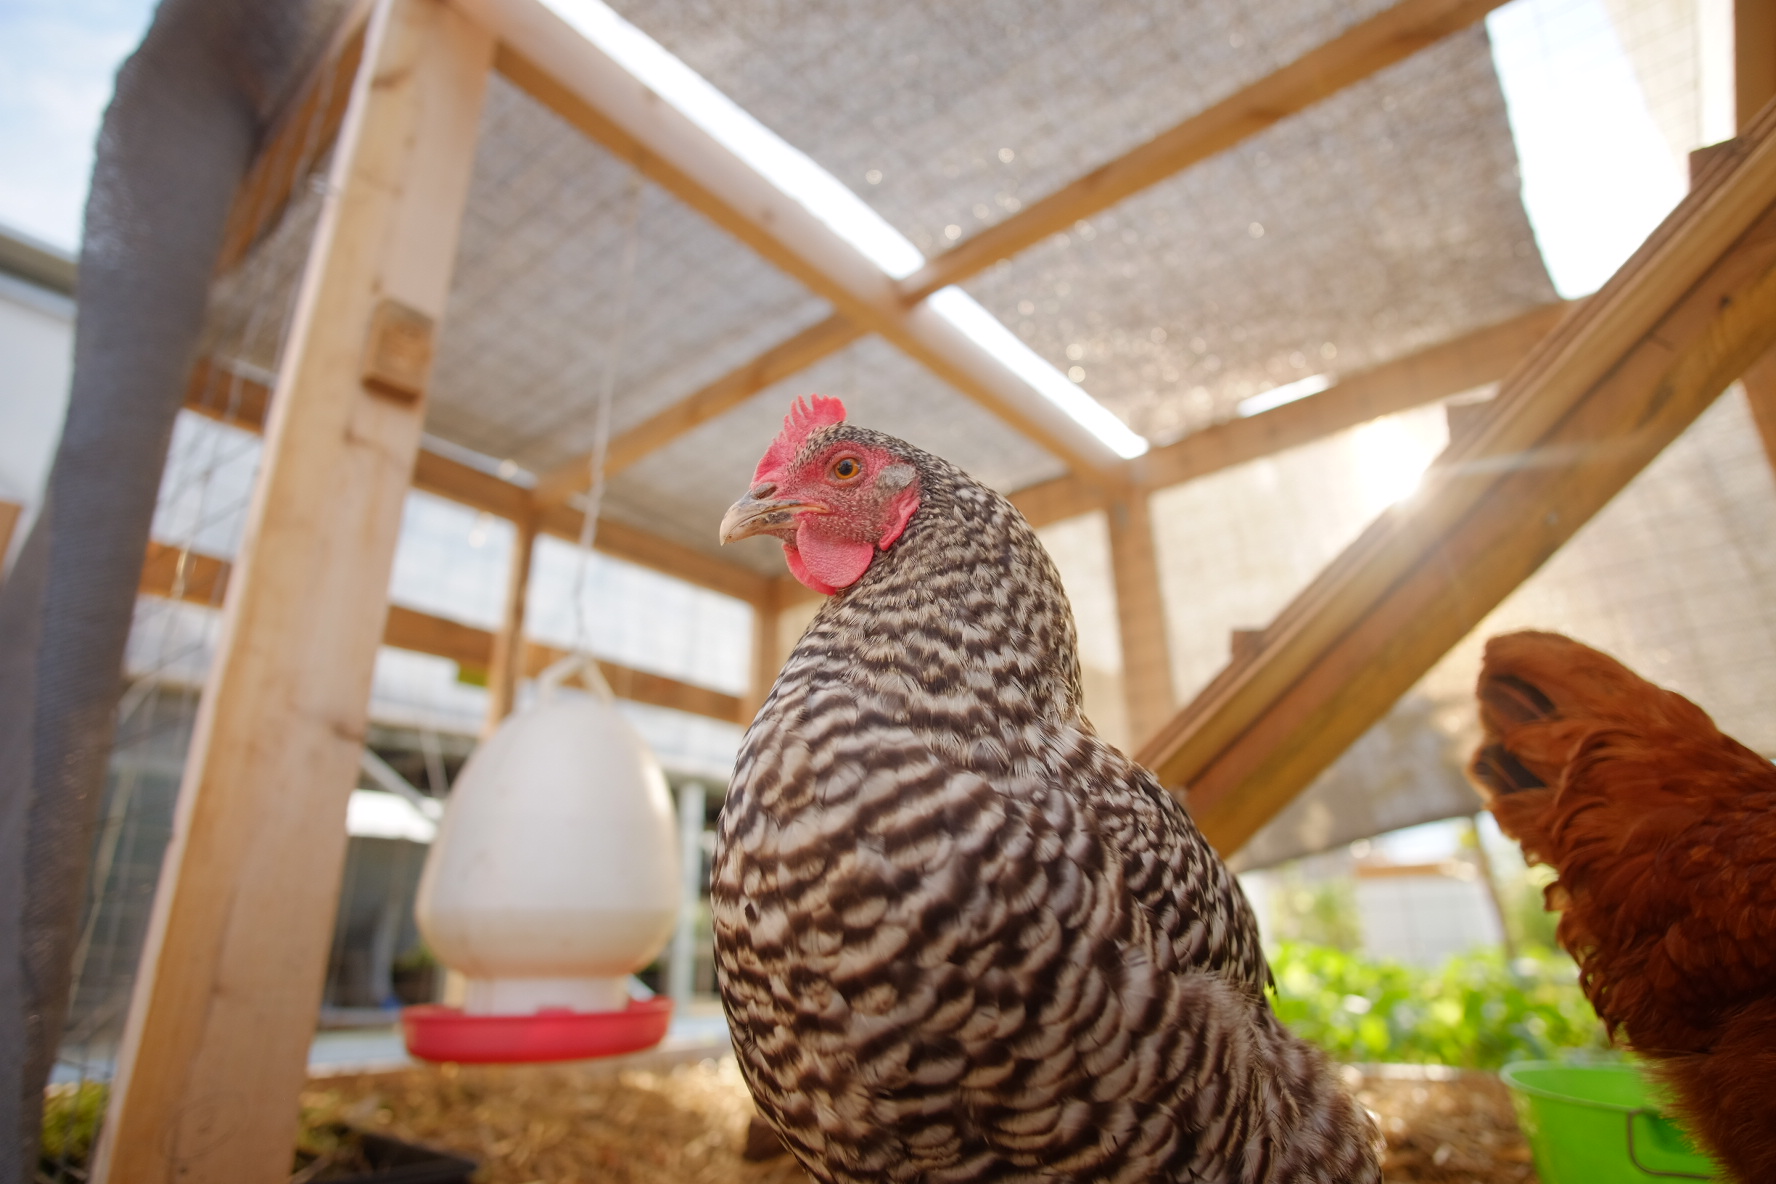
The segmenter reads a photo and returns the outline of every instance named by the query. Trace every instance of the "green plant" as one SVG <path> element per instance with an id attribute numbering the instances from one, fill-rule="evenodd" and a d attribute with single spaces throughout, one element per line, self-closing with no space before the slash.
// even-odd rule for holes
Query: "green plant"
<path id="1" fill-rule="evenodd" d="M 1347 878 L 1312 881 L 1305 881 L 1293 867 L 1279 874 L 1271 895 L 1268 931 L 1280 941 L 1306 943 L 1352 952 L 1361 946 L 1362 938 L 1354 882 Z"/>
<path id="2" fill-rule="evenodd" d="M 1544 950 L 1508 962 L 1499 950 L 1454 957 L 1434 971 L 1365 958 L 1341 950 L 1298 942 L 1283 942 L 1270 960 L 1277 981 L 1276 1012 L 1291 1028 L 1341 1060 L 1427 1062 L 1467 1068 L 1495 1069 L 1510 1060 L 1549 1057 L 1568 1050 L 1601 1050 L 1608 1047 L 1603 1028 L 1577 985 L 1575 967 L 1564 955 Z"/>
<path id="3" fill-rule="evenodd" d="M 45 1092 L 39 1156 L 51 1166 L 58 1166 L 64 1163 L 84 1165 L 88 1159 L 108 1098 L 108 1086 L 102 1082 L 85 1082 L 78 1085 L 54 1086 Z"/>

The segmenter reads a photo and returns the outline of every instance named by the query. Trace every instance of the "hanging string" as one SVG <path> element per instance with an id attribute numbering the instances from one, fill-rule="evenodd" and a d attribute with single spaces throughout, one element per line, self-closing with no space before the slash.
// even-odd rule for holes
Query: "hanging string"
<path id="1" fill-rule="evenodd" d="M 582 502 L 583 519 L 578 540 L 579 553 L 572 590 L 574 629 L 572 652 L 587 670 L 597 670 L 590 661 L 591 647 L 584 600 L 585 586 L 606 482 L 605 465 L 611 430 L 611 417 L 617 374 L 628 326 L 628 313 L 638 250 L 638 235 L 643 183 L 639 171 L 631 171 L 625 225 L 625 242 L 618 280 L 616 305 L 607 347 L 601 387 L 595 409 L 593 446 L 590 463 L 590 487 Z"/>

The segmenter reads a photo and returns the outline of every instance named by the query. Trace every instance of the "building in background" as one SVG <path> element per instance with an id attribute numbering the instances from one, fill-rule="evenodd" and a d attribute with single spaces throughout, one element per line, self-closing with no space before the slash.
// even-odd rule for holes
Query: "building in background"
<path id="1" fill-rule="evenodd" d="M 0 224 L 0 571 L 4 571 L 40 506 L 65 413 L 72 366 L 76 266 L 73 256 L 60 249 Z"/>

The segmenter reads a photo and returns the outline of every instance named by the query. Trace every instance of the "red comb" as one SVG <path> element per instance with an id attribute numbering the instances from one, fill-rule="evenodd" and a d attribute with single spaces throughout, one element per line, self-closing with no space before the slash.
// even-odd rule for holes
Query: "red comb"
<path id="1" fill-rule="evenodd" d="M 820 428 L 845 422 L 845 407 L 840 399 L 816 394 L 796 401 L 785 418 L 783 427 L 759 463 L 754 475 L 755 483 L 787 466 L 810 434 Z"/>

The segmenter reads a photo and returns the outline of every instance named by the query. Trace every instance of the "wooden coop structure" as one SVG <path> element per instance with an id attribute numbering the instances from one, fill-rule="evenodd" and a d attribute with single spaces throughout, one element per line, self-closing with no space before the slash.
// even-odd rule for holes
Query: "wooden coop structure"
<path id="1" fill-rule="evenodd" d="M 671 241 L 682 290 L 637 279 L 638 301 L 663 311 L 628 330 L 655 377 L 619 392 L 598 550 L 746 602 L 755 620 L 751 689 L 739 695 L 605 662 L 618 696 L 733 723 L 748 721 L 812 605 L 769 545 L 727 554 L 714 547 L 719 509 L 737 494 L 795 383 L 853 397 L 853 419 L 875 426 L 942 425 L 925 443 L 1000 486 L 1037 527 L 1101 513 L 1107 533 L 1127 737 L 1225 853 L 1252 837 L 1738 378 L 1776 447 L 1776 368 L 1758 360 L 1776 343 L 1776 107 L 1776 27 L 1761 4 L 1741 6 L 1739 136 L 1696 161 L 1692 193 L 1606 287 L 1574 306 L 1521 266 L 1528 232 L 1514 193 L 1476 192 L 1465 218 L 1494 217 L 1448 255 L 1411 243 L 1387 262 L 1407 290 L 1449 273 L 1422 317 L 1344 327 L 1337 381 L 1313 396 L 1244 418 L 1231 415 L 1237 389 L 1114 408 L 1165 444 L 1125 458 L 932 303 L 967 282 L 992 309 L 1014 308 L 1017 260 L 1039 256 L 1049 291 L 1074 285 L 1106 306 L 1168 268 L 1167 202 L 1203 219 L 1225 215 L 1205 190 L 1262 168 L 1273 128 L 1312 140 L 1330 125 L 1420 95 L 1386 127 L 1420 124 L 1425 153 L 1463 127 L 1490 0 L 1377 0 L 1355 15 L 1310 14 L 1276 40 L 1286 61 L 1246 60 L 1172 97 L 1181 121 L 1103 107 L 1133 141 L 1080 176 L 1065 172 L 1100 128 L 1025 165 L 1029 200 L 979 201 L 974 231 L 946 223 L 907 275 L 890 271 L 615 57 L 607 44 L 536 0 L 379 0 L 351 5 L 318 66 L 266 143 L 236 200 L 213 296 L 213 349 L 194 364 L 186 407 L 264 435 L 249 524 L 236 559 L 155 544 L 142 574 L 145 594 L 224 606 L 222 639 L 205 689 L 105 1131 L 100 1177 L 112 1182 L 282 1179 L 308 1050 L 377 649 L 387 644 L 486 670 L 495 720 L 556 651 L 526 639 L 526 586 L 538 537 L 580 538 L 593 461 L 584 428 L 597 355 L 549 375 L 524 371 L 546 334 L 591 336 L 605 321 L 566 294 L 609 286 L 626 210 Z M 1155 493 L 1494 382 L 1497 395 L 1450 409 L 1449 444 L 1415 497 L 1386 511 L 1270 621 L 1233 637 L 1231 662 L 1186 704 L 1175 693 L 1153 519 Z M 491 631 L 388 603 L 389 572 L 410 487 L 512 522 L 516 539 L 502 626 Z M 1267 228 L 1234 209 L 1235 236 L 1210 279 L 1249 270 Z M 1315 184 L 1354 187 L 1338 217 L 1371 200 L 1344 160 L 1326 160 Z M 1221 296 L 1227 324 L 1305 284 Z M 1153 333 L 1116 365 L 1183 366 Z M 836 119 L 807 133 L 827 147 L 868 135 Z M 289 292 L 288 317 L 253 315 L 265 290 Z M 993 163 L 957 158 L 962 182 L 1015 160 L 1008 148 Z M 1430 168 L 1494 167 L 1466 147 Z M 1033 102 L 1045 79 L 996 80 Z M 1085 264 L 1060 253 L 1103 240 Z M 1235 21 L 1211 49 L 1243 44 Z M 1118 235 L 1093 223 L 1121 214 Z"/>

